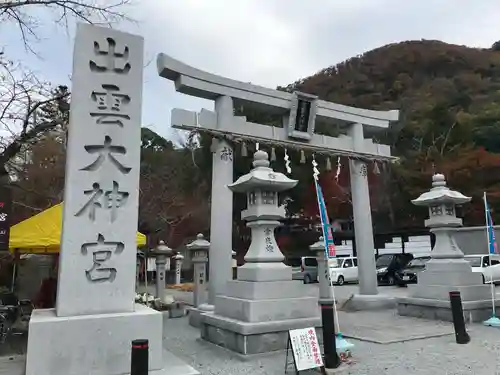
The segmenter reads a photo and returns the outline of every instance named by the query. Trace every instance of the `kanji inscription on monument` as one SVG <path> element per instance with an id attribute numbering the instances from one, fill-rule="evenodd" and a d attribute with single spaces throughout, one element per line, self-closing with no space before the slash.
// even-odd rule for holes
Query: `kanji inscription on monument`
<path id="1" fill-rule="evenodd" d="M 68 135 L 63 227 L 61 246 L 60 273 L 57 302 L 57 316 L 65 316 L 134 311 L 134 289 L 136 265 L 136 246 L 138 194 L 140 155 L 140 137 L 143 63 L 143 38 L 109 29 L 88 27 L 81 25 L 75 41 L 79 47 L 74 53 L 72 100 Z"/>

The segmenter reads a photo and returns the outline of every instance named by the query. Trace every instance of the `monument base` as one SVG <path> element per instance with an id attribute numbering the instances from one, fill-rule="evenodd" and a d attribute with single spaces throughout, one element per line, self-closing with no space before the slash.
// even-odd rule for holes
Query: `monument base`
<path id="1" fill-rule="evenodd" d="M 259 282 L 232 280 L 226 284 L 226 296 L 217 296 L 215 302 L 215 309 L 213 313 L 206 313 L 201 315 L 201 337 L 207 341 L 226 348 L 243 355 L 253 355 L 286 349 L 288 330 L 300 328 L 321 327 L 320 311 L 317 297 L 308 295 L 306 286 L 291 280 L 291 271 L 289 271 L 290 280 Z M 264 272 L 260 272 L 261 277 L 271 278 Z"/>
<path id="2" fill-rule="evenodd" d="M 466 322 L 479 322 L 490 318 L 492 314 L 491 286 L 483 283 L 483 274 L 473 272 L 469 263 L 463 259 L 433 259 L 426 263 L 425 270 L 419 274 L 417 285 L 410 285 L 408 297 L 398 298 L 398 304 L 397 308 L 400 315 L 416 317 L 435 320 L 452 321 L 449 293 L 457 290 L 461 295 L 463 309 Z"/>
<path id="3" fill-rule="evenodd" d="M 449 301 L 425 299 L 408 297 L 398 298 L 398 304 L 397 308 L 399 316 L 400 315 L 432 320 L 453 321 L 452 316 L 450 303 Z M 462 303 L 464 315 L 466 323 L 480 323 L 492 317 L 492 300 L 482 300 L 480 301 L 468 301 Z M 500 309 L 500 301 L 496 301 L 496 307 Z"/>
<path id="4" fill-rule="evenodd" d="M 278 321 L 251 323 L 237 320 L 213 314 L 201 314 L 201 335 L 202 339 L 240 354 L 244 356 L 258 355 L 275 351 L 285 350 L 287 348 L 288 330 L 312 327 L 316 327 L 319 339 L 321 336 L 321 318 L 319 317 L 292 319 Z"/>
<path id="5" fill-rule="evenodd" d="M 164 353 L 162 343 L 163 329 L 162 331 L 163 319 L 162 313 L 136 303 L 135 312 L 64 317 L 57 317 L 54 309 L 34 310 L 31 317 L 29 328 L 26 368 L 26 375 L 123 375 L 130 374 L 131 342 L 135 339 L 149 339 L 149 374 L 154 375 L 172 374 L 181 375 L 200 374 L 195 370 L 170 353 Z M 175 369 L 171 364 L 172 360 L 175 364 Z M 164 365 L 168 359 L 168 367 Z"/>

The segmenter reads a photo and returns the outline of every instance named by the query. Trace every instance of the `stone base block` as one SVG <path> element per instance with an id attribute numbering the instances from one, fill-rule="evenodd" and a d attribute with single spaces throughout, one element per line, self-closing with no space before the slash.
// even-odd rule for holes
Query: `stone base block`
<path id="1" fill-rule="evenodd" d="M 26 369 L 26 375 L 125 375 L 130 373 L 131 343 L 133 339 L 149 339 L 149 367 L 151 375 L 162 375 L 167 373 L 164 369 L 164 363 L 162 343 L 162 313 L 149 308 L 140 304 L 135 304 L 135 312 L 77 316 L 71 317 L 57 317 L 54 309 L 34 310 L 31 317 L 29 328 Z M 176 372 L 172 372 L 172 366 L 168 365 L 168 373 L 181 375 L 198 374 L 198 372 L 169 353 L 165 353 L 166 357 L 177 360 Z"/>
<path id="2" fill-rule="evenodd" d="M 436 300 L 407 297 L 397 298 L 397 306 L 398 314 L 404 316 L 408 316 L 425 319 L 447 321 L 452 321 L 451 309 L 449 300 Z M 481 300 L 479 301 L 467 301 L 462 303 L 463 307 L 465 321 L 468 323 L 473 323 L 482 322 L 492 316 L 492 304 L 491 300 Z M 500 301 L 497 301 L 496 306 L 500 309 Z"/>
<path id="3" fill-rule="evenodd" d="M 238 280 L 243 281 L 283 281 L 292 280 L 292 268 L 280 262 L 278 263 L 246 263 L 242 266 L 238 267 L 237 276 Z"/>
<path id="4" fill-rule="evenodd" d="M 262 354 L 276 351 L 285 350 L 287 345 L 288 330 L 302 328 L 315 327 L 319 338 L 321 337 L 321 330 L 317 331 L 321 326 L 321 321 L 320 317 L 308 318 L 256 323 L 247 323 L 217 315 L 207 314 L 203 314 L 201 318 L 201 335 L 202 339 L 240 354 L 246 356 Z"/>
<path id="5" fill-rule="evenodd" d="M 377 310 L 392 309 L 396 308 L 397 302 L 396 297 L 381 294 L 375 295 L 366 295 L 354 294 L 339 306 L 339 310 L 348 311 L 356 311 Z"/>
<path id="6" fill-rule="evenodd" d="M 482 273 L 477 273 L 470 271 L 453 271 L 444 273 L 441 271 L 434 271 L 424 270 L 418 280 L 419 285 L 425 286 L 440 285 L 479 285 L 483 284 L 483 280 Z"/>
<path id="7" fill-rule="evenodd" d="M 224 296 L 217 296 L 215 306 L 215 314 L 246 322 L 259 322 L 278 321 L 292 319 L 296 319 L 319 316 L 318 300 L 314 297 L 288 298 L 278 299 L 250 300 Z"/>
<path id="8" fill-rule="evenodd" d="M 408 292 L 409 297 L 415 298 L 436 300 L 449 301 L 449 292 L 454 291 L 459 291 L 463 302 L 470 301 L 487 300 L 491 295 L 490 286 L 482 284 L 453 286 L 440 284 L 441 285 L 424 285 L 420 284 L 414 285 L 409 285 Z"/>
<path id="9" fill-rule="evenodd" d="M 200 328 L 201 324 L 201 315 L 206 312 L 200 310 L 200 309 L 193 307 L 192 307 L 188 309 L 188 314 L 189 324 L 194 327 L 196 328 Z"/>
<path id="10" fill-rule="evenodd" d="M 298 298 L 306 296 L 310 293 L 310 288 L 306 285 L 298 283 L 292 280 L 283 281 L 261 282 L 253 282 L 238 280 L 227 281 L 225 296 L 230 297 L 252 300 L 274 299 L 293 298 Z M 315 297 L 317 301 L 318 296 L 316 292 Z"/>

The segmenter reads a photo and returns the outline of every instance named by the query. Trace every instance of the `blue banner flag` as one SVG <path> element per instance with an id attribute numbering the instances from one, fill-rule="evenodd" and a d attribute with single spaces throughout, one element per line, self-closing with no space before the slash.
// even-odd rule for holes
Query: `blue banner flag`
<path id="1" fill-rule="evenodd" d="M 497 244 L 494 230 L 493 226 L 493 222 L 490 209 L 486 198 L 486 193 L 484 193 L 483 200 L 484 198 L 484 202 L 486 221 L 487 233 L 488 241 L 488 245 L 489 253 L 492 254 L 498 254 L 498 248 Z"/>
<path id="2" fill-rule="evenodd" d="M 331 227 L 329 221 L 328 215 L 325 202 L 321 188 L 317 180 L 315 180 L 315 185 L 317 196 L 318 205 L 320 216 L 322 228 L 323 236 L 325 243 L 325 253 L 328 258 L 334 258 L 336 255 L 335 246 Z"/>

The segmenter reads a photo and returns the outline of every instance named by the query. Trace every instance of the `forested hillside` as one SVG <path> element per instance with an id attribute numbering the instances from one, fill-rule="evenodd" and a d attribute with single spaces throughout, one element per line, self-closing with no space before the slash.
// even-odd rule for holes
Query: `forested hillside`
<path id="1" fill-rule="evenodd" d="M 299 90 L 316 94 L 323 99 L 343 104 L 372 109 L 400 109 L 401 115 L 399 123 L 392 127 L 381 139 L 392 145 L 394 154 L 400 158 L 400 163 L 391 167 L 386 176 L 377 182 L 385 185 L 381 193 L 389 194 L 390 208 L 394 215 L 392 225 L 396 227 L 413 227 L 422 225 L 422 211 L 408 203 L 430 185 L 430 176 L 434 170 L 445 174 L 453 188 L 473 197 L 473 204 L 464 206 L 465 221 L 469 224 L 481 224 L 484 220 L 481 198 L 484 190 L 488 193 L 491 205 L 500 212 L 500 52 L 490 49 L 478 49 L 448 44 L 438 41 L 410 41 L 384 46 L 325 69 L 318 73 L 288 86 L 286 90 Z M 497 223 L 500 216 L 495 215 Z"/>

